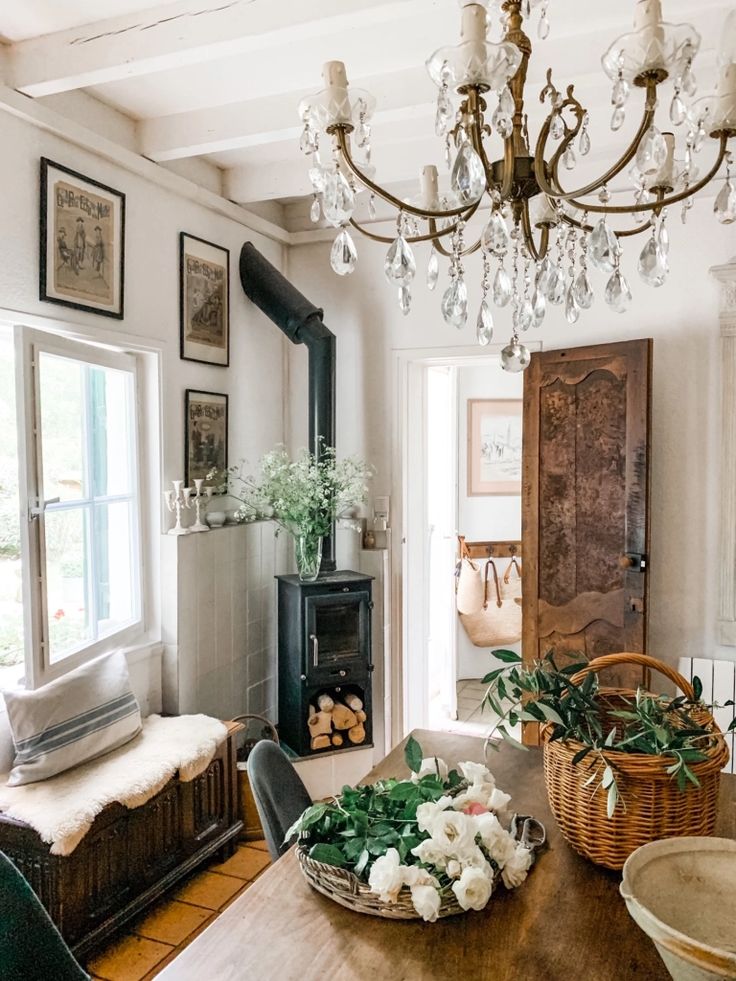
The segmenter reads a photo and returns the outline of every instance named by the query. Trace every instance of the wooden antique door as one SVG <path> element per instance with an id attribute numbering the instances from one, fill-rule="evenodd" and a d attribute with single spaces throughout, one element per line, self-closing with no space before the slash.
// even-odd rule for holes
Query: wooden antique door
<path id="1" fill-rule="evenodd" d="M 553 650 L 561 656 L 583 652 L 587 658 L 618 651 L 646 652 L 648 584 L 651 339 L 627 342 L 534 353 L 524 382 L 522 539 L 523 543 L 523 657 L 528 662 Z M 640 669 L 624 668 L 606 673 L 606 683 L 627 685 L 641 681 Z"/>

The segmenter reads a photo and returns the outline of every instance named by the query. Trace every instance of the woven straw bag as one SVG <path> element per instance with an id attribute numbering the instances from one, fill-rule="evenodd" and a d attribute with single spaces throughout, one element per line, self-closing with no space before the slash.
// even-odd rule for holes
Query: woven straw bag
<path id="1" fill-rule="evenodd" d="M 605 751 L 606 758 L 616 772 L 616 780 L 623 806 L 620 802 L 609 820 L 607 813 L 607 795 L 599 789 L 594 792 L 597 781 L 585 786 L 593 771 L 583 762 L 573 767 L 572 759 L 584 746 L 573 740 L 550 741 L 554 727 L 547 723 L 539 730 L 543 748 L 544 772 L 550 805 L 563 836 L 576 851 L 596 864 L 620 871 L 631 852 L 647 842 L 668 837 L 713 835 L 716 823 L 720 772 L 729 759 L 729 752 L 722 734 L 708 710 L 692 712 L 694 718 L 714 733 L 705 750 L 707 759 L 688 765 L 700 782 L 699 788 L 690 783 L 681 791 L 666 769 L 674 760 L 667 756 Z M 674 669 L 655 658 L 635 653 L 621 653 L 598 657 L 570 679 L 577 684 L 590 672 L 621 664 L 634 664 L 657 671 L 669 679 L 690 699 L 695 698 L 691 684 Z M 596 694 L 605 728 L 623 723 L 607 716 L 609 711 L 624 707 L 623 697 L 633 698 L 633 690 L 601 687 Z M 596 761 L 600 777 L 604 764 Z"/>
<path id="2" fill-rule="evenodd" d="M 501 584 L 494 561 L 489 559 L 485 566 L 484 584 L 485 592 L 485 601 L 482 608 L 477 612 L 469 615 L 461 614 L 460 621 L 474 646 L 490 648 L 505 644 L 515 643 L 521 639 L 522 616 L 521 597 L 521 568 L 514 556 L 505 571 Z M 493 578 L 493 588 L 489 589 L 489 582 L 491 574 Z"/>
<path id="3" fill-rule="evenodd" d="M 473 561 L 470 556 L 464 541 L 460 539 L 461 556 L 458 566 L 456 585 L 456 604 L 459 614 L 475 614 L 482 610 L 485 602 L 485 592 L 484 575 L 480 565 Z"/>

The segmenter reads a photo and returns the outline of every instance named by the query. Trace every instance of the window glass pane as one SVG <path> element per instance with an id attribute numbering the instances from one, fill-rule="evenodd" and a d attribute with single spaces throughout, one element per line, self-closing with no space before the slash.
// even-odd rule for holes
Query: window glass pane
<path id="1" fill-rule="evenodd" d="M 78 499 L 86 496 L 84 469 L 83 463 L 85 438 L 84 414 L 84 366 L 75 361 L 41 352 L 39 358 L 42 448 L 43 458 L 43 489 L 46 500 L 59 496 L 63 501 Z"/>
<path id="2" fill-rule="evenodd" d="M 127 372 L 90 365 L 89 372 L 92 435 L 91 446 L 92 450 L 91 471 L 94 496 L 114 496 L 132 493 L 134 481 L 131 471 L 132 450 L 132 375 Z"/>
<path id="3" fill-rule="evenodd" d="M 97 605 L 100 636 L 113 632 L 135 618 L 137 602 L 134 523 L 132 519 L 131 506 L 127 501 L 94 506 L 94 524 L 95 574 L 97 593 Z"/>
<path id="4" fill-rule="evenodd" d="M 51 663 L 59 661 L 93 639 L 93 632 L 90 620 L 90 571 L 87 557 L 88 523 L 89 508 L 83 507 L 67 510 L 47 511 L 45 517 L 46 574 L 47 604 L 50 648 L 48 657 Z"/>
<path id="5" fill-rule="evenodd" d="M 0 330 L 0 429 L 0 668 L 21 663 L 24 657 L 24 643 L 23 620 L 18 482 L 17 434 L 15 408 L 15 370 L 13 340 L 10 331 Z"/>

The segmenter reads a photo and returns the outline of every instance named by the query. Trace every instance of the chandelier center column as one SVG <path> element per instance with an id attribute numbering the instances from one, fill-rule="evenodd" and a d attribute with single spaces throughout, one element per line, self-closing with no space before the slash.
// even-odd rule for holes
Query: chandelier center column
<path id="1" fill-rule="evenodd" d="M 507 27 L 504 40 L 514 44 L 522 53 L 521 64 L 509 84 L 515 103 L 515 110 L 513 120 L 513 130 L 514 152 L 516 156 L 524 156 L 528 154 L 529 150 L 524 133 L 524 93 L 526 82 L 528 66 L 532 50 L 532 45 L 531 41 L 523 29 L 522 0 L 504 0 L 503 9 L 507 16 Z"/>

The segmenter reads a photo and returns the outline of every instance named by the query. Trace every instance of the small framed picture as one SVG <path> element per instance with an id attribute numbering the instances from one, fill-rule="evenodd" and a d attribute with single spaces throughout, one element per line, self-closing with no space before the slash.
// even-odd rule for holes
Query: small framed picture
<path id="1" fill-rule="evenodd" d="M 185 395 L 185 486 L 191 486 L 194 479 L 206 479 L 209 471 L 214 468 L 222 470 L 227 469 L 228 453 L 228 395 L 187 389 Z"/>
<path id="2" fill-rule="evenodd" d="M 40 299 L 123 320 L 124 305 L 125 194 L 45 158 L 41 158 L 40 201 Z"/>
<path id="3" fill-rule="evenodd" d="M 229 366 L 229 250 L 183 232 L 180 235 L 180 355 L 182 359 L 223 366 Z"/>
<path id="4" fill-rule="evenodd" d="M 522 445 L 522 400 L 469 399 L 468 403 L 467 438 L 467 495 L 472 496 L 501 494 L 514 495 L 521 493 Z"/>

